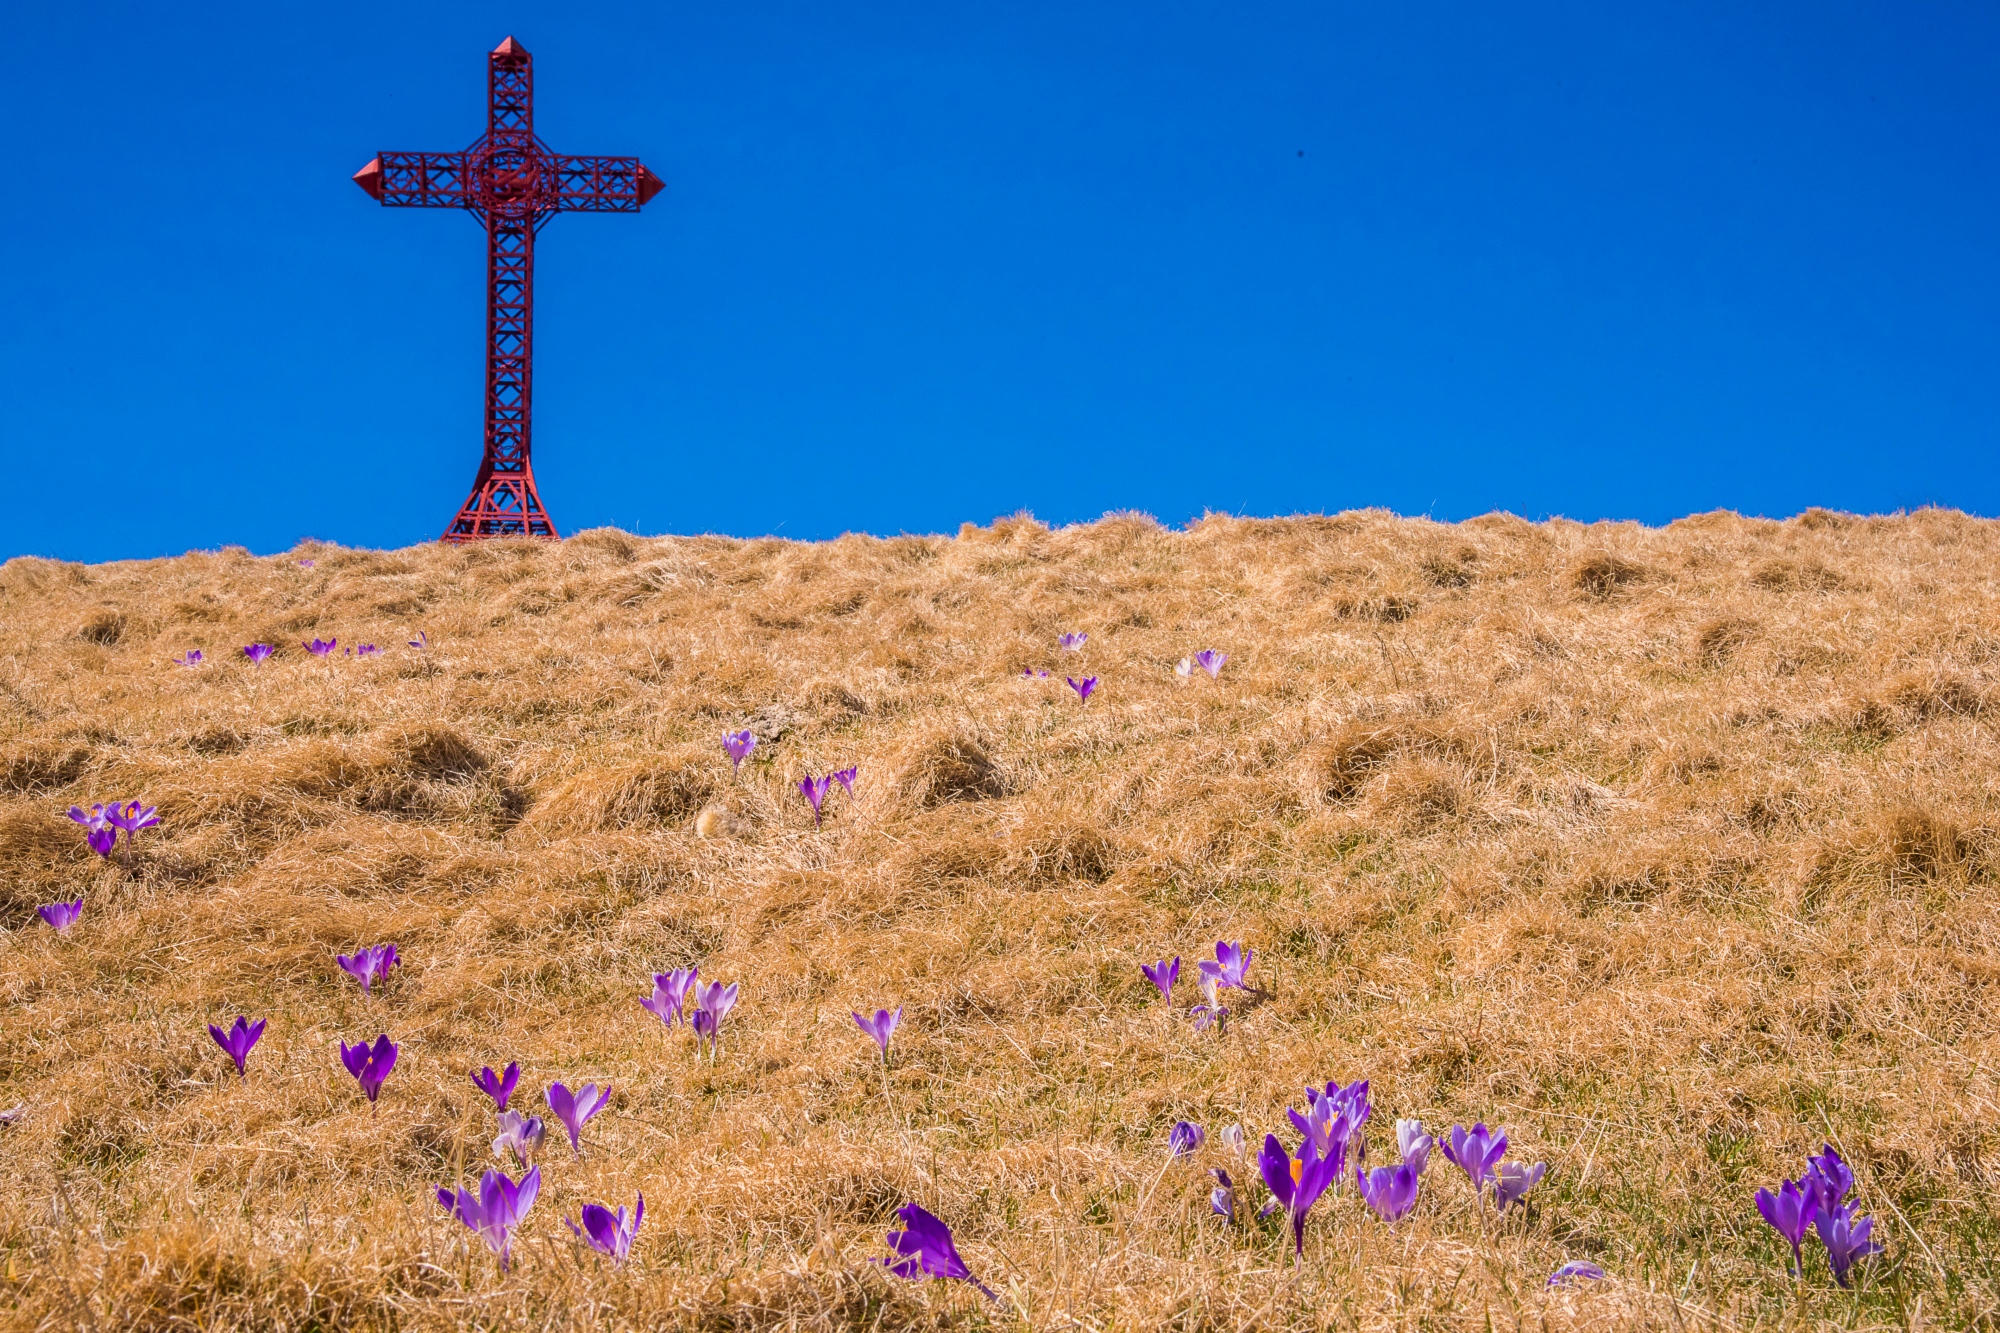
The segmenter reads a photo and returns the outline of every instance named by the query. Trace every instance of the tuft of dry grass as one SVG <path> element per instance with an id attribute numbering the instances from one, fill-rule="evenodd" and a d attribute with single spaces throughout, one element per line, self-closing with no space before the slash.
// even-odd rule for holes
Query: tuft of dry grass
<path id="1" fill-rule="evenodd" d="M 566 541 L 364 552 L 316 544 L 267 560 L 236 550 L 89 567 L 24 557 L 0 566 L 0 1099 L 26 1109 L 0 1136 L 0 1326 L 26 1329 L 1483 1328 L 1991 1327 L 1998 1307 L 2000 741 L 1991 704 L 2000 649 L 1999 526 L 1942 510 L 1873 518 L 1814 510 L 1785 523 L 1706 513 L 1660 528 L 1487 517 L 1452 526 L 1370 512 L 1266 521 L 1212 516 L 1177 532 L 1134 514 L 1056 531 L 1020 514 L 955 535 L 806 543 L 585 533 Z M 1498 1124 L 1550 1173 L 1524 1210 L 1496 1222 L 1439 1162 L 1412 1219 L 1391 1231 L 1346 1189 L 1315 1210 L 1302 1263 L 1271 1224 L 1225 1229 L 1207 1210 L 1211 1166 L 1259 1194 L 1216 1130 L 1279 1131 L 1305 1082 L 1373 1080 L 1372 1160 L 1393 1158 L 1392 1119 Z M 490 1164 L 493 1114 L 467 1074 L 516 1059 L 530 1108 L 552 1080 L 613 1084 L 579 1161 L 556 1150 L 507 1274 L 432 1199 Z M 1840 1145 L 1888 1248 L 1856 1293 L 1835 1290 L 1817 1254 L 1797 1284 L 1750 1200 L 1828 1140 Z M 1180 953 L 1186 978 L 1219 937 L 1249 943 L 1257 982 L 1218 1034 L 1160 1005 L 1138 964 Z M 655 971 L 691 965 L 743 989 L 712 1065 L 638 1007 Z M 872 1264 L 902 1202 L 944 1217 L 1000 1306 L 957 1283 L 900 1283 Z M 614 1271 L 576 1247 L 559 1218 L 644 1191 L 649 1207 L 632 1264 Z M 164 819 L 111 862 L 91 857 L 65 808 L 140 796 Z M 385 1031 L 404 1051 L 373 1114 L 337 1062 L 337 1044 Z M 204 1033 L 241 1012 L 271 1023 L 241 1081 Z M 332 957 L 389 940 L 407 961 L 364 998 Z M 848 1011 L 903 1005 L 906 1018 L 886 1069 Z M 855 764 L 816 829 L 796 780 Z M 314 635 L 394 645 L 381 656 L 314 661 L 297 646 Z M 1546 1291 L 1546 1275 L 1572 1257 L 1608 1268 L 1603 1284 Z M 1220 679 L 1176 680 L 1173 663 L 1204 646 L 1230 654 Z M 1211 1130 L 1195 1159 L 1169 1162 L 1165 1135 L 1183 1117 Z M 81 894 L 83 921 L 57 937 L 34 907 Z M 760 742 L 738 774 L 718 738 L 741 726 Z M 253 640 L 279 648 L 262 668 L 235 652 Z M 1064 673 L 1101 678 L 1083 706 Z"/>

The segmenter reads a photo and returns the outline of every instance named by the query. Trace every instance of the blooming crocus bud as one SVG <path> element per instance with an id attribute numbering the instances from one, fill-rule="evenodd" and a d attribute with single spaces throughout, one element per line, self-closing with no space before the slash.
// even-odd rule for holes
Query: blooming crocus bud
<path id="1" fill-rule="evenodd" d="M 1594 1263 L 1579 1260 L 1567 1262 L 1556 1270 L 1548 1280 L 1546 1286 L 1551 1287 L 1563 1285 L 1575 1280 L 1602 1280 L 1605 1276 L 1605 1270 Z"/>
<path id="2" fill-rule="evenodd" d="M 1194 655 L 1194 663 L 1207 672 L 1212 680 L 1216 678 L 1227 660 L 1227 656 L 1212 649 L 1205 649 Z"/>
<path id="3" fill-rule="evenodd" d="M 1073 678 L 1065 677 L 1066 682 L 1077 694 L 1081 703 L 1087 704 L 1088 699 L 1097 686 L 1098 678 L 1094 676 L 1090 676 L 1079 682 Z"/>
<path id="4" fill-rule="evenodd" d="M 1237 1203 L 1233 1182 L 1227 1171 L 1220 1168 L 1212 1168 L 1210 1174 L 1218 1183 L 1211 1193 L 1211 1204 L 1212 1212 L 1223 1217 L 1227 1223 L 1235 1224 Z"/>
<path id="5" fill-rule="evenodd" d="M 108 857 L 117 845 L 118 831 L 114 828 L 106 827 L 86 832 L 86 842 L 90 849 L 101 857 Z"/>
<path id="6" fill-rule="evenodd" d="M 337 964 L 360 983 L 365 994 L 372 994 L 371 985 L 399 961 L 396 947 L 393 943 L 360 948 L 354 956 L 337 955 Z"/>
<path id="7" fill-rule="evenodd" d="M 698 1041 L 707 1040 L 711 1058 L 717 1053 L 720 1024 L 735 1004 L 738 993 L 738 983 L 732 983 L 725 987 L 719 982 L 710 982 L 697 987 L 695 994 L 695 1013 L 690 1021 L 695 1030 Z"/>
<path id="8" fill-rule="evenodd" d="M 502 1075 L 496 1075 L 489 1065 L 470 1077 L 473 1084 L 493 1100 L 496 1107 L 496 1112 L 505 1113 L 509 1099 L 518 1082 L 519 1068 L 517 1063 L 509 1063 Z"/>
<path id="9" fill-rule="evenodd" d="M 643 1217 L 644 1203 L 642 1193 L 631 1216 L 621 1205 L 614 1214 L 602 1205 L 586 1204 L 581 1211 L 581 1224 L 564 1219 L 574 1234 L 599 1252 L 611 1258 L 615 1266 L 623 1266 Z"/>
<path id="10" fill-rule="evenodd" d="M 1069 632 L 1060 636 L 1058 641 L 1062 651 L 1071 652 L 1080 650 L 1089 637 L 1087 633 L 1079 632 Z"/>
<path id="11" fill-rule="evenodd" d="M 416 639 L 408 641 L 408 646 L 419 651 L 427 650 L 428 644 L 427 632 L 421 631 Z"/>
<path id="12" fill-rule="evenodd" d="M 842 770 L 835 771 L 828 776 L 840 783 L 851 801 L 853 795 L 853 786 L 858 774 L 858 767 L 851 766 Z"/>
<path id="13" fill-rule="evenodd" d="M 1514 1162 L 1500 1162 L 1495 1173 L 1495 1190 L 1497 1209 L 1503 1212 L 1511 1205 L 1520 1201 L 1543 1177 L 1546 1171 L 1546 1163 L 1527 1165 Z"/>
<path id="14" fill-rule="evenodd" d="M 1838 1152 L 1830 1145 L 1824 1145 L 1821 1155 L 1808 1157 L 1808 1170 L 1799 1182 L 1800 1188 L 1808 1193 L 1816 1203 L 1818 1212 L 1829 1216 L 1840 1207 L 1854 1181 L 1853 1173 L 1846 1165 Z"/>
<path id="15" fill-rule="evenodd" d="M 1180 964 L 1180 957 L 1176 956 L 1170 960 L 1163 960 L 1150 965 L 1141 964 L 1141 971 L 1156 988 L 1163 999 L 1170 999 L 1171 991 L 1177 980 Z"/>
<path id="16" fill-rule="evenodd" d="M 492 1145 L 495 1156 L 503 1159 L 508 1152 L 512 1153 L 520 1165 L 527 1166 L 542 1144 L 545 1136 L 545 1127 L 541 1118 L 527 1116 L 517 1111 L 503 1111 L 499 1119 L 500 1130 Z"/>
<path id="17" fill-rule="evenodd" d="M 797 784 L 798 788 L 808 801 L 814 814 L 816 827 L 821 823 L 821 806 L 832 784 L 832 779 L 830 775 L 815 779 L 808 774 Z"/>
<path id="18" fill-rule="evenodd" d="M 1358 1189 L 1365 1203 L 1384 1221 L 1392 1225 L 1408 1214 L 1416 1202 L 1420 1176 L 1407 1162 L 1394 1167 L 1381 1167 L 1365 1170 L 1357 1164 L 1355 1173 Z"/>
<path id="19" fill-rule="evenodd" d="M 1274 1135 L 1267 1135 L 1263 1148 L 1258 1157 L 1258 1168 L 1275 1202 L 1287 1212 L 1293 1230 L 1296 1252 L 1302 1254 L 1304 1228 L 1307 1212 L 1334 1177 L 1336 1168 L 1332 1162 L 1317 1156 L 1309 1142 L 1302 1145 L 1300 1157 L 1294 1158 L 1287 1153 Z"/>
<path id="20" fill-rule="evenodd" d="M 1204 976 L 1201 983 L 1204 1002 L 1191 1008 L 1190 1014 L 1198 1031 L 1204 1031 L 1213 1025 L 1220 1031 L 1224 1028 L 1229 1010 L 1218 1002 L 1216 981 L 1212 977 Z"/>
<path id="21" fill-rule="evenodd" d="M 938 1278 L 965 1280 L 997 1303 L 997 1294 L 973 1277 L 957 1252 L 948 1226 L 915 1203 L 909 1203 L 896 1211 L 906 1230 L 887 1233 L 886 1242 L 902 1259 L 881 1261 L 893 1275 L 911 1279 Z"/>
<path id="22" fill-rule="evenodd" d="M 1219 1132 L 1219 1139 L 1240 1159 L 1247 1160 L 1247 1151 L 1246 1136 L 1240 1124 L 1231 1124 Z"/>
<path id="23" fill-rule="evenodd" d="M 1873 1218 L 1856 1215 L 1855 1205 L 1849 1204 L 1838 1208 L 1830 1214 L 1818 1214 L 1813 1224 L 1825 1247 L 1837 1282 L 1843 1287 L 1849 1286 L 1848 1273 L 1854 1263 L 1881 1251 L 1883 1247 L 1871 1239 Z"/>
<path id="24" fill-rule="evenodd" d="M 379 1034 L 372 1048 L 365 1040 L 350 1047 L 343 1041 L 340 1045 L 342 1063 L 355 1078 L 370 1103 L 375 1103 L 382 1086 L 395 1064 L 398 1056 L 398 1047 L 384 1034 Z"/>
<path id="25" fill-rule="evenodd" d="M 885 1061 L 891 1039 L 902 1018 L 903 1010 L 900 1005 L 894 1012 L 879 1008 L 872 1018 L 863 1017 L 860 1013 L 850 1011 L 860 1029 L 875 1040 Z"/>
<path id="26" fill-rule="evenodd" d="M 309 642 L 302 643 L 309 653 L 317 657 L 326 657 L 337 645 L 337 639 L 323 641 L 316 637 Z"/>
<path id="27" fill-rule="evenodd" d="M 722 740 L 724 750 L 734 769 L 740 770 L 740 765 L 756 747 L 757 739 L 752 731 L 747 729 L 738 731 L 724 733 Z"/>
<path id="28" fill-rule="evenodd" d="M 1180 681 L 1184 682 L 1191 678 L 1193 666 L 1191 659 L 1183 657 L 1176 665 L 1174 669 L 1174 674 Z"/>
<path id="29" fill-rule="evenodd" d="M 172 659 L 175 663 L 188 667 L 194 667 L 200 665 L 204 659 L 204 655 L 200 649 L 194 649 L 178 655 Z"/>
<path id="30" fill-rule="evenodd" d="M 39 907 L 38 914 L 50 927 L 59 932 L 67 931 L 81 915 L 82 898 L 71 901 L 60 901 Z"/>
<path id="31" fill-rule="evenodd" d="M 437 1192 L 437 1200 L 450 1214 L 479 1235 L 498 1257 L 503 1271 L 507 1268 L 512 1234 L 538 1195 L 540 1181 L 539 1168 L 531 1168 L 517 1183 L 500 1172 L 491 1170 L 484 1173 L 478 1197 L 462 1188 L 455 1192 L 441 1187 Z"/>
<path id="32" fill-rule="evenodd" d="M 299 567 L 309 569 L 314 568 L 316 562 L 311 559 L 300 559 L 296 562 Z"/>
<path id="33" fill-rule="evenodd" d="M 1486 1182 L 1493 1177 L 1494 1168 L 1504 1156 L 1507 1146 L 1506 1134 L 1490 1131 L 1481 1121 L 1469 1132 L 1462 1126 L 1454 1126 L 1449 1139 L 1439 1145 L 1447 1158 L 1466 1172 L 1477 1191 L 1483 1191 Z"/>
<path id="34" fill-rule="evenodd" d="M 1405 1163 L 1410 1165 L 1420 1174 L 1425 1170 L 1429 1153 L 1434 1145 L 1433 1138 L 1424 1132 L 1420 1121 L 1413 1119 L 1399 1119 L 1394 1123 L 1400 1153 Z"/>
<path id="35" fill-rule="evenodd" d="M 274 649 L 269 645 L 257 643 L 242 648 L 243 655 L 253 664 L 260 664 L 272 655 Z"/>
<path id="36" fill-rule="evenodd" d="M 1182 1120 L 1173 1125 L 1168 1137 L 1168 1146 L 1170 1157 L 1179 1158 L 1193 1153 L 1199 1149 L 1205 1141 L 1206 1136 L 1204 1131 L 1200 1126 L 1188 1121 Z"/>
<path id="37" fill-rule="evenodd" d="M 1784 1180 L 1777 1192 L 1759 1188 L 1755 1195 L 1755 1203 L 1761 1215 L 1790 1245 L 1794 1258 L 1792 1268 L 1795 1275 L 1802 1271 L 1801 1243 L 1818 1210 L 1817 1200 L 1813 1192 L 1790 1180 Z"/>
<path id="38" fill-rule="evenodd" d="M 380 650 L 377 645 L 370 643 L 360 645 L 354 650 L 357 656 L 362 657 L 378 654 Z"/>
<path id="39" fill-rule="evenodd" d="M 231 1028 L 227 1032 L 212 1023 L 208 1028 L 213 1040 L 233 1061 L 241 1078 L 246 1076 L 246 1064 L 247 1056 L 260 1038 L 266 1026 L 266 1020 L 261 1019 L 251 1025 L 244 1016 L 239 1015 Z"/>
<path id="40" fill-rule="evenodd" d="M 612 1087 L 607 1083 L 601 1091 L 595 1084 L 587 1084 L 573 1094 L 560 1082 L 551 1085 L 546 1094 L 550 1108 L 568 1133 L 575 1155 L 580 1158 L 580 1135 L 584 1124 L 602 1110 L 608 1103 Z"/>
<path id="41" fill-rule="evenodd" d="M 698 968 L 674 969 L 668 974 L 655 974 L 655 989 L 651 997 L 641 1000 L 641 1004 L 660 1019 L 669 1028 L 684 1017 L 684 1002 L 689 989 L 698 975 Z"/>
<path id="42" fill-rule="evenodd" d="M 1249 990 L 1245 974 L 1255 952 L 1230 941 L 1217 941 L 1215 960 L 1204 960 L 1199 963 L 1199 969 L 1204 976 L 1213 978 L 1220 986 Z"/>

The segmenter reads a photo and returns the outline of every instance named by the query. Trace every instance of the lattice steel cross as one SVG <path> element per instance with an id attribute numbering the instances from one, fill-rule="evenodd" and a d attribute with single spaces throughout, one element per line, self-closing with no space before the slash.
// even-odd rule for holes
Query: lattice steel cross
<path id="1" fill-rule="evenodd" d="M 557 211 L 636 212 L 663 188 L 663 182 L 635 157 L 567 156 L 554 153 L 534 134 L 532 56 L 511 35 L 489 54 L 489 123 L 486 133 L 461 153 L 382 152 L 352 178 L 385 206 L 464 208 L 482 219 L 488 232 L 488 322 L 484 455 L 472 492 L 441 538 L 449 543 L 504 536 L 558 537 L 538 493 L 531 466 L 531 433 L 534 245 L 537 232 Z"/>

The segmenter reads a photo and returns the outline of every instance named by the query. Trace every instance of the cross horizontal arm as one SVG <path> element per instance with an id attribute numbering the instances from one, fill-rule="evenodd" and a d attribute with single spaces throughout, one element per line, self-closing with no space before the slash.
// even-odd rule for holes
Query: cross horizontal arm
<path id="1" fill-rule="evenodd" d="M 583 156 L 554 156 L 560 209 L 567 211 L 636 212 L 664 187 L 664 183 L 635 157 Z"/>
<path id="2" fill-rule="evenodd" d="M 386 206 L 442 207 L 463 208 L 475 202 L 476 188 L 469 178 L 469 153 L 384 152 L 355 176 L 356 182 Z"/>

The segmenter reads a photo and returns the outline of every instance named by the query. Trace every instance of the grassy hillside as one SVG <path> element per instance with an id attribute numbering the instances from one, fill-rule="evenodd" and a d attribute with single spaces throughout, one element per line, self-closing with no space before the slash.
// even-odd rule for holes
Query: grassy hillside
<path id="1" fill-rule="evenodd" d="M 1659 529 L 1486 518 L 1452 526 L 1375 514 L 1163 527 L 1133 516 L 1053 532 L 1023 517 L 945 537 L 800 543 L 586 533 L 562 543 L 216 554 L 88 567 L 16 558 L 0 572 L 0 1105 L 25 1109 L 0 1135 L 0 1321 L 13 1328 L 1154 1327 L 1990 1327 L 2000 1298 L 1995 1198 L 2000 750 L 1996 745 L 1999 526 L 1943 511 L 1867 520 L 1817 511 L 1784 523 L 1708 514 Z M 1229 1229 L 1209 1213 L 1209 1167 L 1229 1169 L 1253 1208 L 1264 1192 L 1219 1134 L 1280 1132 L 1306 1081 L 1371 1079 L 1370 1163 L 1395 1161 L 1394 1118 L 1500 1125 L 1548 1178 L 1498 1222 L 1435 1155 L 1414 1216 L 1391 1230 L 1345 1189 L 1315 1207 L 1297 1266 L 1278 1222 Z M 555 1127 L 509 1273 L 433 1199 L 493 1164 L 494 1109 L 467 1074 L 516 1059 L 529 1110 L 552 1080 L 613 1084 L 577 1161 Z M 1829 1141 L 1845 1152 L 1886 1249 L 1846 1293 L 1812 1244 L 1803 1284 L 1750 1200 Z M 713 1064 L 639 1006 L 655 972 L 688 965 L 742 988 Z M 872 1263 L 906 1201 L 942 1216 L 998 1306 L 961 1282 L 903 1282 Z M 576 1245 L 561 1218 L 644 1191 L 647 1211 L 630 1264 L 616 1271 Z M 1224 1030 L 1194 1029 L 1194 965 L 1225 938 L 1256 950 Z M 161 811 L 127 856 L 95 857 L 65 809 L 137 797 Z M 387 1032 L 402 1052 L 374 1110 L 340 1064 L 338 1045 Z M 241 1081 L 205 1031 L 242 1013 L 270 1024 Z M 392 940 L 406 960 L 367 998 L 333 958 Z M 888 1072 L 848 1012 L 904 1006 Z M 855 764 L 817 829 L 796 780 Z M 1138 967 L 1178 953 L 1183 977 L 1167 1010 Z M 1200 1153 L 1171 1162 L 1166 1132 L 1183 1117 L 1209 1130 Z M 1178 659 L 1210 646 L 1229 655 L 1219 677 L 1176 678 Z M 1604 1282 L 1545 1291 L 1567 1259 L 1600 1262 Z M 743 725 L 764 739 L 734 775 L 719 737 Z M 58 935 L 35 908 L 81 894 L 82 920 Z M 315 660 L 299 644 L 317 635 L 385 652 Z M 1100 678 L 1086 705 L 1061 678 Z"/>

